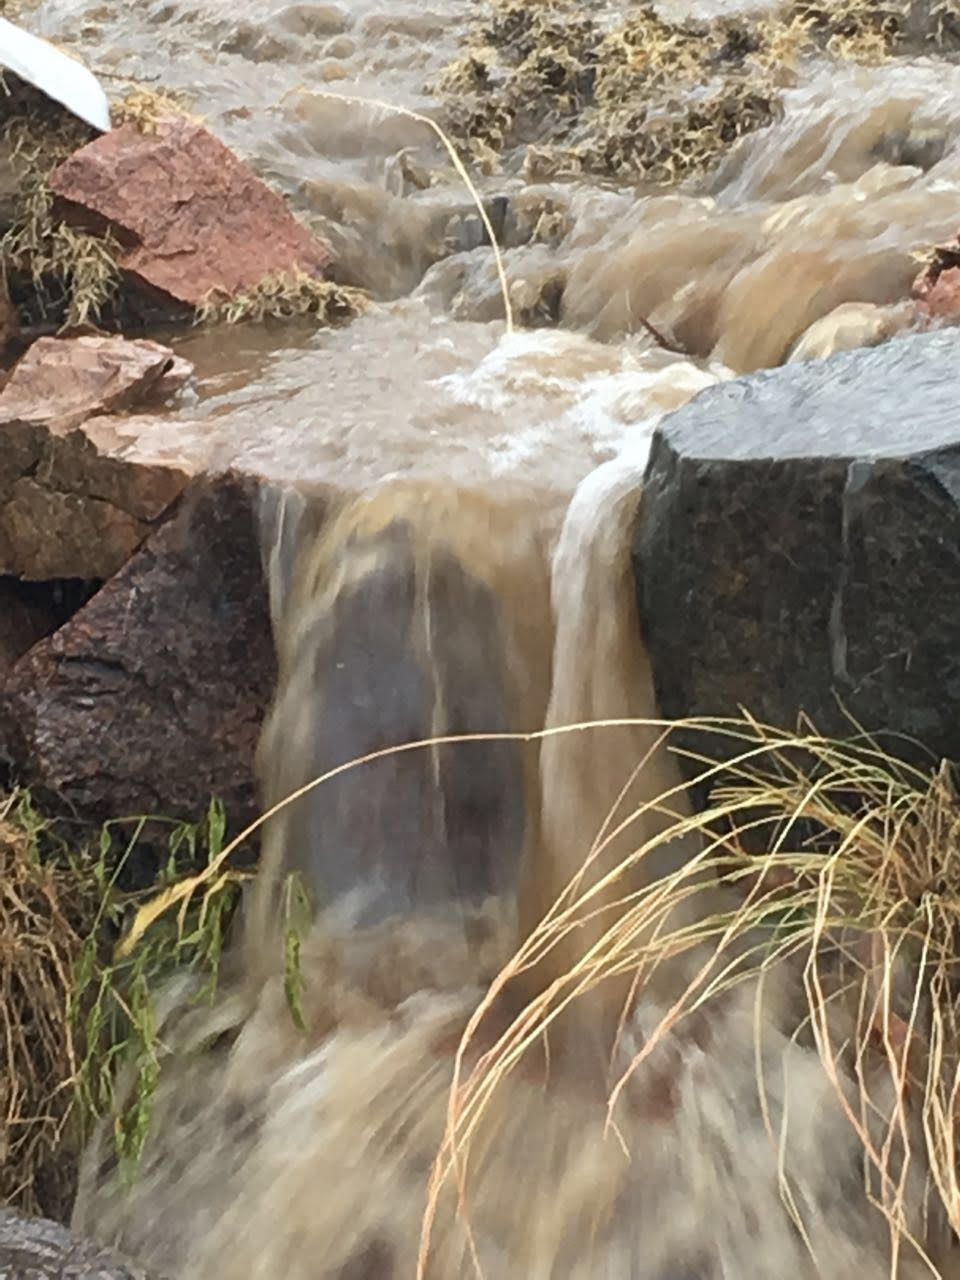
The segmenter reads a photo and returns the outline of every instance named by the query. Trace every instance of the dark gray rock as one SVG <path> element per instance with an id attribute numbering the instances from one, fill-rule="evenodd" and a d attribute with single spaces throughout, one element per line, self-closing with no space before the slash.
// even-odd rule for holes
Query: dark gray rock
<path id="1" fill-rule="evenodd" d="M 25 1217 L 7 1208 L 0 1207 L 0 1280 L 148 1280 L 146 1272 L 121 1260 L 98 1245 L 75 1235 L 61 1225 L 51 1220 Z"/>
<path id="2" fill-rule="evenodd" d="M 741 705 L 765 722 L 792 728 L 802 708 L 823 733 L 849 735 L 853 729 L 838 699 L 866 730 L 909 735 L 935 756 L 960 760 L 960 407 L 957 378 L 960 333 L 945 332 L 901 338 L 880 347 L 773 370 L 708 389 L 662 424 L 652 448 L 634 553 L 639 600 L 664 715 L 734 715 Z M 904 756 L 924 754 L 901 740 L 895 747 Z"/>

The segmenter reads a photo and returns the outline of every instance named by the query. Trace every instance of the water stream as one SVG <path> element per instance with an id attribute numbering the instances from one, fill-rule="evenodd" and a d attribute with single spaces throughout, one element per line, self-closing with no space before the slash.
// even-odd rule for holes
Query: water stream
<path id="1" fill-rule="evenodd" d="M 376 308 L 343 330 L 266 327 L 189 333 L 176 343 L 198 368 L 193 401 L 180 407 L 185 443 L 267 479 L 262 520 L 281 676 L 258 760 L 266 804 L 349 758 L 426 736 L 521 731 L 595 718 L 657 715 L 627 556 L 649 441 L 660 417 L 715 380 L 888 337 L 906 326 L 915 250 L 956 234 L 960 201 L 960 67 L 913 56 L 871 66 L 813 60 L 785 89 L 782 120 L 740 141 L 708 181 L 669 191 L 640 191 L 598 179 L 532 182 L 515 163 L 482 179 L 483 195 L 510 201 L 504 263 L 520 327 L 508 335 L 491 250 L 478 244 L 469 201 L 431 131 L 376 104 L 440 111 L 424 86 L 455 56 L 475 10 L 466 0 L 355 0 L 265 8 L 254 0 L 39 0 L 30 19 L 102 72 L 177 90 L 331 242 L 342 276 L 374 293 Z M 270 822 L 234 981 L 213 1013 L 170 1004 L 170 1058 L 138 1186 L 123 1190 L 104 1151 L 89 1155 L 76 1223 L 180 1280 L 413 1277 L 429 1167 L 442 1136 L 454 1046 L 485 985 L 582 862 L 612 811 L 674 787 L 680 812 L 679 775 L 647 726 L 525 742 L 483 741 L 392 756 L 334 780 Z M 629 1099 L 617 1139 L 605 1127 L 604 1094 L 614 1001 L 593 1003 L 557 1038 L 548 1078 L 511 1077 L 476 1139 L 469 1231 L 441 1213 L 428 1276 L 525 1277 L 664 1278 L 890 1275 L 887 1227 L 865 1198 L 857 1144 L 814 1052 L 791 1039 L 797 1013 L 788 982 L 770 993 L 757 1054 L 751 991 L 724 1006 L 712 1025 L 668 1043 Z M 277 888 L 289 868 L 301 870 L 324 907 L 303 952 L 308 1037 L 292 1026 L 277 965 Z M 797 1218 L 785 1211 L 774 1133 L 786 1117 Z M 682 974 L 647 992 L 626 1035 L 640 1039 Z M 658 876 L 691 851 L 678 841 L 640 879 Z M 900 1276 L 931 1274 L 915 1257 L 903 1257 Z M 624 846 L 615 842 L 589 874 L 597 877 Z M 769 1115 L 757 1106 L 757 1073 L 766 1085 Z M 923 1180 L 908 1190 L 920 1222 Z M 933 1251 L 939 1238 L 933 1219 L 921 1228 Z M 671 14 L 713 8 L 673 1 Z"/>

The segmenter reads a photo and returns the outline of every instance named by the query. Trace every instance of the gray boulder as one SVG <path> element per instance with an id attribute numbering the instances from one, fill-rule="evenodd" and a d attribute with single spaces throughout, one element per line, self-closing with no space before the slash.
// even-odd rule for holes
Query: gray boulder
<path id="1" fill-rule="evenodd" d="M 637 589 L 664 715 L 733 715 L 743 705 L 758 718 L 789 729 L 803 709 L 822 733 L 850 735 L 852 718 L 904 757 L 960 759 L 960 410 L 957 390 L 960 332 L 943 331 L 896 339 L 883 346 L 785 367 L 709 388 L 662 423 L 652 446 L 634 551 Z"/>
<path id="2" fill-rule="evenodd" d="M 121 1260 L 98 1245 L 75 1235 L 61 1225 L 51 1220 L 25 1217 L 8 1208 L 0 1207 L 0 1277 L 4 1280 L 148 1280 L 146 1272 Z"/>

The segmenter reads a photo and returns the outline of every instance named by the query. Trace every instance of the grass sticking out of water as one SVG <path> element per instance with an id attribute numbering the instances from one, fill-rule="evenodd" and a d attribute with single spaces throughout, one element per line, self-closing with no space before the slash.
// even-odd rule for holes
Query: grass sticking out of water
<path id="1" fill-rule="evenodd" d="M 826 740 L 806 726 L 787 734 L 747 719 L 643 724 L 700 735 L 711 743 L 710 753 L 684 753 L 710 795 L 704 811 L 679 818 L 671 795 L 649 797 L 635 813 L 610 815 L 584 866 L 494 981 L 467 1026 L 458 1051 L 445 1138 L 434 1168 L 425 1220 L 420 1275 L 425 1275 L 434 1215 L 452 1181 L 456 1208 L 469 1231 L 468 1167 L 472 1144 L 500 1086 L 546 1043 L 556 1020 L 586 1000 L 586 1018 L 600 989 L 630 991 L 617 1025 L 610 1027 L 612 1053 L 632 1007 L 661 968 L 680 962 L 692 977 L 611 1087 L 607 1106 L 613 1127 L 624 1090 L 658 1046 L 697 1013 L 707 1017 L 735 989 L 751 983 L 761 997 L 765 983 L 784 968 L 798 977 L 800 994 L 795 1031 L 815 1051 L 862 1150 L 866 1192 L 887 1218 L 894 1249 L 913 1241 L 906 1181 L 916 1167 L 926 1171 L 932 1212 L 960 1230 L 960 1167 L 956 1135 L 960 1114 L 960 803 L 952 770 L 923 769 L 901 761 L 861 735 L 849 741 Z M 483 734 L 420 741 L 370 754 L 330 771 L 286 798 L 195 873 L 140 906 L 116 954 L 129 957 L 164 917 L 182 922 L 224 883 L 234 847 L 272 814 L 328 780 L 385 756 L 465 741 L 535 741 L 560 734 L 600 732 L 630 722 L 606 721 L 522 734 Z M 608 847 L 649 809 L 674 815 L 672 823 L 607 872 L 589 877 Z M 638 889 L 636 871 L 663 843 L 697 833 L 702 851 L 677 871 Z M 504 988 L 546 963 L 548 978 L 506 1029 L 501 1031 Z M 550 956 L 569 956 L 578 936 L 598 939 L 557 977 L 550 972 Z M 287 999 L 295 1017 L 298 1003 L 297 949 L 288 945 Z M 789 1201 L 791 1169 L 784 1168 L 781 1188 Z M 758 1069 L 761 1108 L 766 1116 L 762 1074 Z"/>
<path id="2" fill-rule="evenodd" d="M 347 322 L 369 309 L 370 299 L 363 291 L 311 276 L 299 270 L 269 276 L 250 289 L 230 298 L 213 291 L 198 309 L 196 316 L 197 323 L 219 323 L 234 324 L 246 321 L 285 320 L 300 317 L 314 317 L 321 323 L 330 325 Z"/>
<path id="3" fill-rule="evenodd" d="M 188 109 L 189 101 L 184 93 L 159 90 L 133 84 L 129 89 L 111 102 L 111 119 L 114 127 L 131 126 L 146 135 L 156 134 L 163 123 L 178 117 L 202 124 L 202 118 L 193 114 Z"/>
<path id="4" fill-rule="evenodd" d="M 575 0 L 489 0 L 468 38 L 462 56 L 445 70 L 435 88 L 443 99 L 450 134 L 489 171 L 517 148 L 525 148 L 527 172 L 537 178 L 591 173 L 667 185 L 707 172 L 739 138 L 771 124 L 781 113 L 781 91 L 803 59 L 819 54 L 871 64 L 907 52 L 949 52 L 960 47 L 958 0 L 942 0 L 910 25 L 906 0 L 795 0 L 771 14 L 726 16 L 711 21 L 669 20 L 652 5 L 636 6 L 622 25 L 611 27 L 586 16 Z"/>
<path id="5" fill-rule="evenodd" d="M 623 1089 L 658 1045 L 696 1012 L 708 1013 L 733 987 L 750 982 L 761 992 L 766 976 L 789 964 L 802 978 L 806 1024 L 797 1029 L 811 1040 L 864 1151 L 864 1179 L 888 1221 L 894 1245 L 911 1239 L 905 1188 L 914 1167 L 929 1169 L 930 1189 L 954 1231 L 960 1228 L 960 1171 L 956 1138 L 960 1112 L 960 805 L 953 774 L 946 766 L 925 772 L 897 760 L 868 741 L 834 742 L 810 732 L 790 735 L 747 721 L 690 725 L 724 739 L 737 753 L 722 771 L 701 756 L 695 762 L 713 786 L 709 808 L 654 838 L 588 889 L 575 881 L 497 979 L 464 1035 L 460 1063 L 503 987 L 525 968 L 541 962 L 599 913 L 603 926 L 599 943 L 532 1002 L 469 1073 L 458 1071 L 451 1094 L 448 1134 L 435 1167 L 421 1260 L 428 1255 L 432 1217 L 444 1184 L 454 1178 L 467 1216 L 470 1198 L 464 1180 L 472 1139 L 496 1091 L 565 1010 L 611 982 L 628 980 L 633 1000 L 660 968 L 687 956 L 695 975 L 611 1089 L 608 1112 L 614 1126 Z M 617 896 L 617 885 L 661 844 L 693 829 L 702 836 L 702 854 L 668 878 Z"/>

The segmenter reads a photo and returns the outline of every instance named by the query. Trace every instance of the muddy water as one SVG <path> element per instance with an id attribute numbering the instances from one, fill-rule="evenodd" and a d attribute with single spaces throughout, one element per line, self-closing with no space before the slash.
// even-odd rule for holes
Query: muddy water
<path id="1" fill-rule="evenodd" d="M 430 130 L 376 104 L 438 111 L 423 86 L 454 54 L 474 7 L 458 1 L 264 5 L 236 2 L 44 0 L 33 11 L 39 29 L 72 46 L 103 74 L 185 91 L 216 131 L 287 192 L 297 211 L 333 243 L 342 276 L 373 291 L 377 309 L 342 332 L 271 328 L 187 335 L 179 344 L 199 370 L 193 399 L 180 407 L 183 437 L 216 464 L 244 466 L 273 481 L 263 516 L 281 675 L 259 762 L 267 802 L 348 758 L 429 734 L 501 732 L 656 711 L 630 585 L 627 551 L 649 439 L 659 417 L 717 378 L 888 337 L 904 326 L 914 250 L 955 233 L 960 186 L 960 69 L 915 58 L 873 68 L 814 64 L 787 78 L 783 121 L 740 142 L 709 181 L 677 192 L 641 193 L 587 180 L 528 186 L 518 153 L 480 186 L 511 201 L 503 238 L 511 300 L 522 326 L 507 335 L 497 276 L 462 188 Z M 164 1036 L 172 1050 L 139 1183 L 129 1192 L 92 1151 L 77 1211 L 78 1226 L 122 1243 L 160 1270 L 186 1277 L 388 1277 L 413 1275 L 428 1166 L 442 1135 L 453 1047 L 489 978 L 621 812 L 642 811 L 628 838 L 648 837 L 686 811 L 677 776 L 650 726 L 534 743 L 475 742 L 470 756 L 439 746 L 342 777 L 270 824 L 238 979 L 214 1011 L 191 1012 L 173 998 Z M 603 1104 L 615 1003 L 591 1002 L 552 1048 L 550 1090 L 520 1074 L 504 1088 L 479 1138 L 470 1234 L 446 1204 L 429 1276 L 471 1275 L 474 1245 L 489 1276 L 553 1278 L 890 1274 L 886 1228 L 864 1198 L 856 1144 L 812 1052 L 794 1043 L 790 985 L 772 983 L 758 1058 L 750 993 L 724 1010 L 706 1036 L 669 1042 L 611 1140 Z M 288 867 L 301 869 L 326 908 L 305 944 L 307 1040 L 290 1023 L 273 935 L 277 885 Z M 791 1159 L 802 1227 L 785 1212 L 773 1126 Z M 647 992 L 626 1033 L 638 1043 L 672 992 Z M 641 884 L 691 853 L 680 841 L 636 873 Z M 613 842 L 586 874 L 597 879 L 624 846 Z M 570 964 L 592 937 L 589 929 L 551 964 Z M 548 965 L 528 976 L 527 995 L 553 976 Z M 643 323 L 649 320 L 677 351 L 664 351 Z M 920 1221 L 922 1178 L 907 1193 Z M 674 789 L 664 812 L 643 803 Z M 674 3 L 670 13 L 728 8 Z M 758 1062 L 768 1109 L 757 1106 Z"/>

